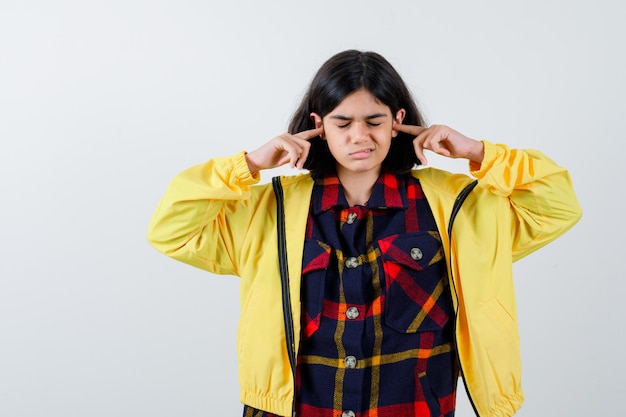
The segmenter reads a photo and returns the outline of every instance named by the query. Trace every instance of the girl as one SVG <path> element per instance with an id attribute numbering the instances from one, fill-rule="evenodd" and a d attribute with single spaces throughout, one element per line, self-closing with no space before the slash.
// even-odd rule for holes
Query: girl
<path id="1" fill-rule="evenodd" d="M 331 57 L 318 71 L 285 133 L 250 152 L 212 160 L 184 171 L 172 180 L 149 225 L 149 242 L 164 254 L 216 274 L 241 276 L 241 317 L 238 333 L 239 376 L 245 416 L 286 416 L 355 417 L 454 416 L 456 383 L 461 374 L 477 416 L 512 416 L 523 403 L 518 332 L 511 263 L 550 242 L 576 223 L 581 214 L 567 171 L 536 150 L 511 150 L 507 146 L 471 139 L 446 126 L 425 127 L 411 94 L 395 69 L 378 53 L 348 50 Z M 430 168 L 415 169 L 417 165 L 426 165 L 425 149 L 453 158 L 466 158 L 476 183 L 469 177 Z M 287 164 L 310 173 L 281 178 L 273 185 L 259 183 L 259 171 Z M 285 263 L 280 265 L 279 231 L 284 231 Z"/>

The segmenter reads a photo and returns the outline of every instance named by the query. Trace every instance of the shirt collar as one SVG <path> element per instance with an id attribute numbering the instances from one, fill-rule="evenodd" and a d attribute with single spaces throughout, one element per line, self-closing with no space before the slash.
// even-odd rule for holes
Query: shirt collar
<path id="1" fill-rule="evenodd" d="M 408 207 L 406 195 L 406 176 L 386 173 L 382 173 L 379 177 L 374 186 L 371 196 L 365 206 L 369 208 L 384 209 L 404 209 Z M 340 181 L 336 175 L 329 175 L 315 180 L 312 198 L 313 196 L 313 214 L 317 214 L 335 207 L 344 208 L 350 208 L 345 196 Z"/>

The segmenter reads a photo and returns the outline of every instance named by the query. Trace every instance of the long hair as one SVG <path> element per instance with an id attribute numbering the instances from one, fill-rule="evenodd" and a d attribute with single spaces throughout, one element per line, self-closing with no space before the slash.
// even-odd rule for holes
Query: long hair
<path id="1" fill-rule="evenodd" d="M 375 52 L 363 52 L 355 50 L 346 50 L 335 55 L 326 61 L 319 69 L 301 103 L 291 119 L 288 130 L 292 134 L 315 128 L 315 124 L 310 118 L 310 113 L 315 112 L 323 118 L 333 110 L 346 96 L 360 89 L 366 89 L 377 99 L 390 108 L 393 117 L 399 109 L 404 108 L 406 113 L 403 123 L 422 126 L 424 121 L 409 90 L 399 74 L 387 60 Z M 396 173 L 405 173 L 420 164 L 413 147 L 413 136 L 399 131 L 397 136 L 393 139 L 387 157 L 382 161 L 381 172 Z M 325 141 L 317 137 L 310 140 L 311 148 L 304 165 L 316 178 L 335 171 L 336 163 Z"/>

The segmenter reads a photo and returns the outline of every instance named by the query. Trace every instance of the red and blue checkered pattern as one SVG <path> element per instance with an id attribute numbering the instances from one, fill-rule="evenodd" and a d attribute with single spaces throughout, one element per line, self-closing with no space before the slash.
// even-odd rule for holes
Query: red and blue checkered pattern
<path id="1" fill-rule="evenodd" d="M 458 372 L 454 350 L 452 308 L 442 245 L 433 216 L 417 180 L 411 176 L 383 174 L 376 183 L 369 201 L 363 206 L 349 206 L 336 176 L 317 180 L 313 190 L 305 242 L 302 273 L 302 335 L 296 375 L 296 415 L 306 417 L 369 417 L 454 416 Z M 243 416 L 270 417 L 274 415 L 245 406 Z"/>

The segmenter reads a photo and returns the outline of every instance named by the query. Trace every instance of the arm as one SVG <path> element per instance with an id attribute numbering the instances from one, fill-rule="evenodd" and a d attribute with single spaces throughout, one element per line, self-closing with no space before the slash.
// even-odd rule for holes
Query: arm
<path id="1" fill-rule="evenodd" d="M 423 150 L 427 149 L 449 158 L 464 158 L 469 161 L 470 171 L 479 181 L 479 186 L 489 191 L 491 196 L 498 197 L 488 202 L 494 209 L 497 205 L 496 215 L 501 216 L 505 213 L 510 213 L 510 224 L 513 260 L 517 260 L 552 241 L 569 229 L 580 219 L 582 212 L 574 192 L 568 172 L 539 151 L 510 149 L 505 145 L 495 145 L 487 141 L 476 141 L 446 126 L 440 125 L 425 127 L 395 124 L 395 129 L 415 135 L 414 146 L 416 154 L 423 164 L 427 162 Z M 489 194 L 481 197 L 489 199 Z"/>
<path id="2" fill-rule="evenodd" d="M 149 224 L 148 239 L 151 245 L 164 254 L 181 261 L 214 273 L 237 275 L 237 248 L 241 248 L 241 242 L 246 233 L 250 220 L 254 213 L 254 205 L 251 199 L 251 185 L 258 183 L 260 176 L 250 173 L 244 151 L 234 156 L 226 158 L 216 158 L 188 169 L 175 177 L 170 183 Z"/>
<path id="3" fill-rule="evenodd" d="M 511 230 L 513 259 L 518 260 L 552 241 L 572 227 L 581 217 L 582 211 L 576 197 L 568 171 L 537 150 L 517 150 L 484 141 L 484 159 L 481 164 L 470 162 L 470 168 L 472 175 L 479 179 L 479 185 L 497 196 L 505 197 L 511 212 Z"/>
<path id="4" fill-rule="evenodd" d="M 213 273 L 239 275 L 239 260 L 246 237 L 251 229 L 258 231 L 259 225 L 265 222 L 267 214 L 263 204 L 267 203 L 267 194 L 273 194 L 271 187 L 250 187 L 259 181 L 259 170 L 269 169 L 289 163 L 291 167 L 302 168 L 310 147 L 308 140 L 322 133 L 324 129 L 318 128 L 292 135 L 286 133 L 274 138 L 249 154 L 242 152 L 230 158 L 216 158 L 182 172 L 172 180 L 149 225 L 148 240 L 160 252 L 181 261 Z"/>

